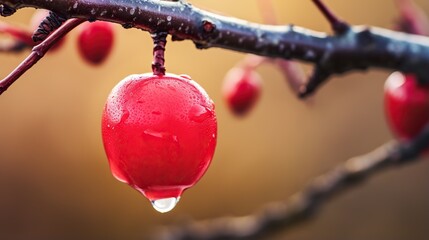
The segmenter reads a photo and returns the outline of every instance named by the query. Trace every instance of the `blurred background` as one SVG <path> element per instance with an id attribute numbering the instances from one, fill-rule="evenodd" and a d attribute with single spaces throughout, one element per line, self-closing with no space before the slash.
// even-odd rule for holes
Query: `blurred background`
<path id="1" fill-rule="evenodd" d="M 136 191 L 114 179 L 110 172 L 102 144 L 100 124 L 102 109 L 106 98 L 113 86 L 127 75 L 150 71 L 152 44 L 148 33 L 116 26 L 117 35 L 115 48 L 108 61 L 100 67 L 92 67 L 82 61 L 76 50 L 76 30 L 67 35 L 65 48 L 49 54 L 15 83 L 0 99 L 0 239 L 144 239 L 160 226 L 188 221 L 224 216 L 238 216 L 251 213 L 265 203 L 284 200 L 303 187 L 314 177 L 327 171 L 350 157 L 366 153 L 392 138 L 384 119 L 383 100 L 383 84 L 390 72 L 374 69 L 370 71 L 332 78 L 309 103 L 300 102 L 289 89 L 279 70 L 271 65 L 264 65 L 257 69 L 264 79 L 263 93 L 257 105 L 246 118 L 240 119 L 233 116 L 226 107 L 221 94 L 222 81 L 226 72 L 243 58 L 243 54 L 221 49 L 197 50 L 191 42 L 169 42 L 166 54 L 168 71 L 177 74 L 186 73 L 204 87 L 216 104 L 219 129 L 217 150 L 211 166 L 206 174 L 196 186 L 186 191 L 177 207 L 171 213 L 161 214 L 153 210 L 149 202 Z M 429 162 L 425 160 L 410 165 L 386 171 L 331 200 L 311 221 L 284 232 L 280 231 L 266 239 L 428 239 L 429 209 Z M 362 0 L 358 1 L 328 0 L 328 4 L 338 14 L 352 24 L 367 24 L 391 29 L 398 13 L 393 0 Z M 280 23 L 290 23 L 320 31 L 330 31 L 329 25 L 310 1 L 290 0 L 272 0 Z M 192 0 L 196 6 L 255 22 L 263 22 L 256 1 L 242 0 L 228 1 L 206 0 Z M 17 54 L 0 54 L 0 76 L 4 77 L 24 59 L 28 52 Z M 6 20 L 19 24 L 28 24 L 34 9 L 22 9 Z M 429 12 L 429 1 L 419 0 L 417 3 Z"/>

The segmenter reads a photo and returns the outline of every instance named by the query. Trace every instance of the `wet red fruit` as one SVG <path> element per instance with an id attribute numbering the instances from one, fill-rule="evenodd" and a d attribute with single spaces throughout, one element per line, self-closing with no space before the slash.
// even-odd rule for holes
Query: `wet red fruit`
<path id="1" fill-rule="evenodd" d="M 225 77 L 224 81 L 223 90 L 223 94 L 228 106 L 234 114 L 240 116 L 244 115 L 250 111 L 257 101 L 261 92 L 262 82 L 261 78 L 258 73 L 257 73 L 251 69 L 238 67 L 235 67 L 230 70 Z"/>
<path id="2" fill-rule="evenodd" d="M 215 150 L 217 134 L 217 124 L 213 102 L 199 85 L 188 77 L 170 74 L 159 76 L 151 74 L 131 75 L 124 79 L 113 89 L 108 98 L 102 116 L 102 137 L 112 173 L 119 180 L 127 183 L 147 197 L 158 211 L 165 212 L 172 209 L 184 190 L 194 185 L 202 176 L 209 166 Z"/>
<path id="3" fill-rule="evenodd" d="M 418 135 L 425 125 L 429 120 L 429 86 L 422 86 L 418 85 L 415 76 L 410 74 L 405 74 L 398 72 L 393 72 L 388 78 L 385 84 L 385 107 L 387 119 L 391 129 L 398 138 L 408 140 Z"/>
<path id="4" fill-rule="evenodd" d="M 81 25 L 79 34 L 78 39 L 78 49 L 81 56 L 88 62 L 94 65 L 98 65 L 104 62 L 107 58 L 111 51 L 113 47 L 114 41 L 114 30 L 112 24 L 107 22 L 99 21 L 94 22 L 87 22 Z"/>

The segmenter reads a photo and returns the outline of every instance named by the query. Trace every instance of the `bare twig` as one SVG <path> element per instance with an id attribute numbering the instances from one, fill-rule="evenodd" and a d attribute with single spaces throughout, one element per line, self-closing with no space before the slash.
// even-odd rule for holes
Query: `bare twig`
<path id="1" fill-rule="evenodd" d="M 333 26 L 335 32 L 334 36 L 294 26 L 278 26 L 255 24 L 201 10 L 183 1 L 133 0 L 121 0 L 99 1 L 77 0 L 48 1 L 43 0 L 0 0 L 0 14 L 7 17 L 22 7 L 34 7 L 48 9 L 67 18 L 80 18 L 67 23 L 34 49 L 30 56 L 10 75 L 0 83 L 2 92 L 39 59 L 53 43 L 54 39 L 74 23 L 78 25 L 83 19 L 108 21 L 121 24 L 127 28 L 133 27 L 152 32 L 166 32 L 173 35 L 174 39 L 192 40 L 199 49 L 218 47 L 272 58 L 295 59 L 315 64 L 314 81 L 304 89 L 301 96 L 307 96 L 315 91 L 320 84 L 330 76 L 356 70 L 365 70 L 370 67 L 376 67 L 415 73 L 422 83 L 429 83 L 429 38 L 410 35 L 373 27 L 349 26 L 334 16 L 321 1 L 313 0 Z M 169 228 L 161 234 L 166 239 L 227 239 L 256 237 L 280 228 L 285 229 L 310 217 L 322 204 L 328 198 L 346 189 L 367 178 L 377 171 L 404 163 L 412 162 L 425 147 L 429 145 L 429 125 L 417 138 L 407 143 L 389 143 L 369 154 L 351 159 L 324 175 L 316 179 L 303 191 L 296 194 L 288 201 L 269 205 L 254 214 L 242 217 L 222 218 L 190 224 L 186 226 Z"/>
<path id="2" fill-rule="evenodd" d="M 294 61 L 290 61 L 281 59 L 277 59 L 275 62 L 284 76 L 292 92 L 298 94 L 304 91 L 302 86 L 306 86 L 307 80 L 308 80 L 305 72 L 302 66 L 298 63 Z"/>
<path id="3" fill-rule="evenodd" d="M 292 196 L 291 198 L 283 202 L 273 203 L 267 205 L 258 211 L 251 215 L 240 217 L 225 217 L 198 222 L 191 223 L 181 226 L 173 226 L 162 230 L 156 237 L 156 239 L 170 240 L 211 239 L 251 239 L 274 232 L 279 229 L 284 230 L 310 218 L 323 204 L 327 199 L 345 190 L 350 189 L 377 172 L 393 166 L 399 166 L 405 163 L 410 163 L 418 160 L 417 156 L 429 145 L 429 123 L 422 132 L 415 139 L 410 142 L 399 143 L 397 142 L 390 142 L 367 154 L 350 159 L 323 175 L 314 179 L 305 189 Z"/>
<path id="4" fill-rule="evenodd" d="M 0 95 L 5 91 L 23 74 L 41 59 L 50 48 L 60 39 L 70 31 L 74 28 L 86 20 L 83 19 L 72 19 L 64 24 L 38 45 L 34 47 L 32 51 L 26 59 L 6 77 L 0 81 Z"/>
<path id="5" fill-rule="evenodd" d="M 339 19 L 321 0 L 313 0 L 313 1 L 318 8 L 329 22 L 330 23 L 332 28 L 336 34 L 341 34 L 347 31 L 350 27 L 347 23 Z"/>
<path id="6" fill-rule="evenodd" d="M 48 9 L 66 18 L 85 18 L 89 20 L 100 20 L 114 22 L 121 24 L 127 28 L 133 27 L 152 32 L 167 32 L 172 35 L 174 39 L 185 39 L 192 40 L 198 48 L 204 48 L 217 47 L 274 58 L 295 59 L 315 64 L 317 71 L 325 75 L 313 77 L 325 81 L 324 77 L 356 70 L 365 70 L 371 67 L 376 67 L 416 74 L 421 83 L 429 83 L 429 72 L 425 69 L 429 64 L 429 38 L 401 33 L 384 29 L 372 27 L 352 26 L 341 34 L 329 35 L 294 26 L 277 26 L 257 24 L 219 15 L 202 10 L 184 1 L 130 0 L 95 1 L 79 0 L 47 1 L 43 0 L 0 0 L 0 4 L 3 8 L 3 15 L 11 15 L 15 10 L 25 7 L 34 7 Z M 307 87 L 301 96 L 307 96 L 313 93 L 319 85 L 315 87 Z"/>

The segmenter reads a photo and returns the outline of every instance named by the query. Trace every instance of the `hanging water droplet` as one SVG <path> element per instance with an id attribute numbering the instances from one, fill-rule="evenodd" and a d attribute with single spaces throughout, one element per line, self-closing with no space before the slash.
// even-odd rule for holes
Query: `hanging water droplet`
<path id="1" fill-rule="evenodd" d="M 176 205 L 180 199 L 180 197 L 176 198 L 174 197 L 170 197 L 172 198 L 167 198 L 155 200 L 151 201 L 153 208 L 159 212 L 164 213 L 171 211 Z"/>

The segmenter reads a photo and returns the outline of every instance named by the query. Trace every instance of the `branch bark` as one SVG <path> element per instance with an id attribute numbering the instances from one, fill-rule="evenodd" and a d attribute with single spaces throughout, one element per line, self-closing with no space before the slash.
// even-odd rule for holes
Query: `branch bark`
<path id="1" fill-rule="evenodd" d="M 199 49 L 216 47 L 273 58 L 292 59 L 308 62 L 316 65 L 312 79 L 302 95 L 306 96 L 315 90 L 330 76 L 356 70 L 365 70 L 371 67 L 381 68 L 416 74 L 421 83 L 429 83 L 429 73 L 426 69 L 429 64 L 429 38 L 401 33 L 379 28 L 364 26 L 354 26 L 330 35 L 291 25 L 285 26 L 261 25 L 219 15 L 202 10 L 183 1 L 139 0 L 67 0 L 57 1 L 35 0 L 0 0 L 0 15 L 7 16 L 24 7 L 44 8 L 68 18 L 77 18 L 90 21 L 99 20 L 118 23 L 127 28 L 136 28 L 151 32 L 168 32 L 176 40 L 192 40 Z M 348 160 L 342 165 L 315 180 L 304 190 L 296 194 L 288 201 L 270 205 L 251 215 L 242 217 L 223 218 L 190 224 L 184 227 L 170 228 L 163 233 L 164 239 L 227 239 L 256 237 L 280 228 L 284 229 L 294 225 L 311 216 L 325 200 L 365 179 L 380 170 L 403 163 L 412 162 L 425 147 L 429 145 L 429 125 L 417 138 L 407 143 L 388 143 L 370 154 Z"/>
<path id="2" fill-rule="evenodd" d="M 17 66 L 15 70 L 10 73 L 10 74 L 0 81 L 0 94 L 7 90 L 14 82 L 28 70 L 41 59 L 52 46 L 60 39 L 70 31 L 80 24 L 86 20 L 80 19 L 71 19 L 60 27 L 59 29 L 45 39 L 39 44 L 35 46 L 30 54 L 21 64 Z"/>
<path id="3" fill-rule="evenodd" d="M 310 218 L 322 207 L 324 202 L 345 190 L 349 190 L 374 174 L 389 167 L 397 167 L 403 164 L 416 161 L 418 156 L 429 144 L 429 123 L 424 130 L 413 140 L 409 142 L 390 142 L 383 145 L 372 152 L 361 156 L 352 158 L 323 175 L 316 178 L 303 190 L 294 195 L 289 199 L 283 202 L 273 203 L 267 205 L 251 215 L 239 217 L 225 217 L 197 222 L 192 222 L 186 225 L 166 228 L 159 232 L 154 239 L 172 240 L 211 239 L 254 239 L 262 236 L 267 237 L 267 235 L 280 229 L 284 231 Z"/>
<path id="4" fill-rule="evenodd" d="M 279 26 L 256 24 L 230 17 L 223 16 L 199 9 L 184 1 L 138 0 L 112 0 L 108 1 L 88 0 L 70 0 L 56 1 L 34 0 L 0 0 L 0 4 L 7 10 L 3 15 L 9 15 L 20 8 L 31 7 L 48 9 L 68 18 L 83 18 L 91 21 L 96 20 L 110 21 L 121 24 L 126 28 L 134 27 L 151 32 L 167 32 L 172 35 L 174 40 L 191 40 L 201 49 L 216 47 L 274 58 L 295 59 L 315 64 L 315 73 L 322 73 L 325 78 L 336 74 L 340 74 L 354 70 L 364 70 L 370 67 L 375 67 L 396 70 L 406 73 L 415 73 L 422 83 L 429 83 L 429 72 L 425 70 L 429 63 L 429 38 L 401 33 L 379 28 L 363 26 L 354 26 L 341 33 L 330 35 L 291 25 L 285 26 Z M 319 84 L 305 90 L 303 97 L 313 92 Z M 324 83 L 324 78 L 319 81 Z"/>

